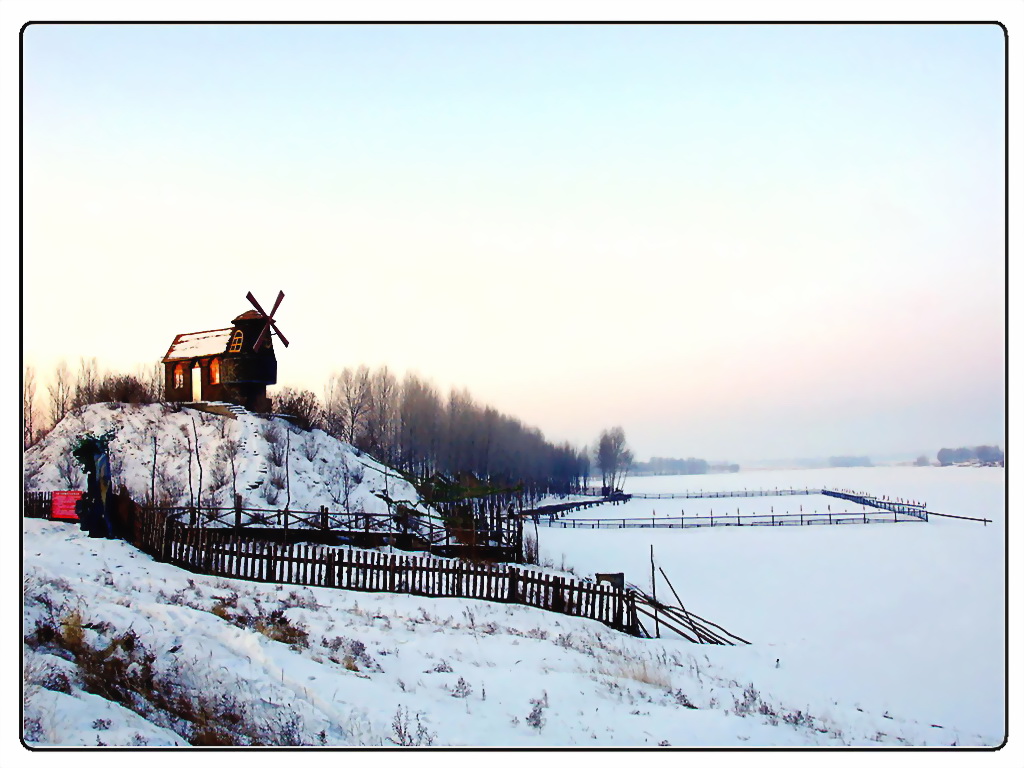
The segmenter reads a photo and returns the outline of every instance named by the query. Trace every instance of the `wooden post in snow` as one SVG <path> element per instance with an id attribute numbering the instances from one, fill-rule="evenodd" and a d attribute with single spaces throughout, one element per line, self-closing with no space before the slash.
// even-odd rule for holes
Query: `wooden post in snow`
<path id="1" fill-rule="evenodd" d="M 650 547 L 652 597 L 652 606 L 654 611 L 654 615 L 656 632 L 656 637 L 660 639 L 660 625 L 658 617 L 658 613 L 656 595 L 656 590 L 655 569 L 653 553 L 653 543 Z"/>

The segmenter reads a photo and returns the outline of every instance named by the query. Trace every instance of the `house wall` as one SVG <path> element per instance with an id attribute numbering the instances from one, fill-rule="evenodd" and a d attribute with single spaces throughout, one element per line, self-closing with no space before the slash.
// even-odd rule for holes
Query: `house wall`
<path id="1" fill-rule="evenodd" d="M 191 369 L 198 362 L 201 372 L 201 399 L 206 400 L 230 400 L 224 384 L 211 384 L 210 379 L 210 372 L 209 365 L 213 358 L 200 358 L 196 360 L 177 361 L 165 364 L 165 391 L 167 400 L 173 402 L 192 402 L 192 388 Z M 186 366 L 183 386 L 174 388 L 174 371 L 176 366 L 183 361 Z M 222 380 L 223 378 L 223 358 L 221 364 Z"/>

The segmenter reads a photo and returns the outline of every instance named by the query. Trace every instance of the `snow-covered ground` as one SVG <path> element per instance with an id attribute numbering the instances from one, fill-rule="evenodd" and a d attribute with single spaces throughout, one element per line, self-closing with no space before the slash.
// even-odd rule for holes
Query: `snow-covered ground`
<path id="1" fill-rule="evenodd" d="M 670 639 L 645 642 L 594 623 L 527 608 L 460 599 L 433 599 L 254 583 L 197 576 L 154 561 L 122 542 L 90 539 L 68 524 L 26 519 L 24 533 L 26 702 L 29 735 L 41 745 L 179 745 L 188 741 L 352 745 L 415 744 L 529 746 L 659 746 L 978 744 L 992 737 L 960 727 L 933 728 L 916 713 L 870 706 L 828 680 L 813 685 L 790 657 L 776 669 L 776 647 L 768 644 L 742 648 L 696 646 Z M 121 670 L 124 691 L 115 692 L 116 671 Z M 185 718 L 179 699 L 191 702 Z M 223 730 L 202 723 L 229 722 Z"/>
<path id="2" fill-rule="evenodd" d="M 696 646 L 674 637 L 641 641 L 588 621 L 519 606 L 256 583 L 195 575 L 155 561 L 123 542 L 90 539 L 72 525 L 25 519 L 22 535 L 26 736 L 39 745 L 149 745 L 229 743 L 334 745 L 615 746 L 997 745 L 1003 740 L 1003 558 L 1005 509 L 1002 469 L 881 468 L 629 479 L 629 491 L 669 492 L 690 488 L 839 487 L 927 501 L 931 511 L 991 517 L 992 525 L 934 518 L 928 523 L 799 528 L 571 531 L 539 528 L 541 557 L 550 569 L 571 568 L 580 576 L 620 570 L 641 587 L 650 584 L 650 545 L 689 609 L 754 642 L 740 647 Z M 228 439 L 239 441 L 236 484 L 250 489 L 247 503 L 265 507 L 265 475 L 275 468 L 260 418 L 233 421 L 155 406 L 114 408 L 94 406 L 25 457 L 29 488 L 66 488 L 56 465 L 74 435 L 118 425 L 116 472 L 138 496 L 149 488 L 153 433 L 175 462 L 177 478 L 187 473 L 185 433 L 195 416 L 205 477 Z M 310 438 L 291 433 L 292 507 L 336 506 L 325 474 L 333 463 L 364 467 L 359 497 L 370 512 L 384 481 L 414 498 L 414 491 L 382 473 L 383 468 L 322 433 Z M 669 515 L 697 513 L 700 501 L 636 501 L 580 511 L 579 517 Z M 815 497 L 729 500 L 743 511 L 837 502 Z M 224 493 L 204 483 L 204 497 Z"/>
<path id="3" fill-rule="evenodd" d="M 757 472 L 719 475 L 630 477 L 626 491 L 652 493 L 770 488 L 843 488 L 927 502 L 929 511 L 993 519 L 991 525 L 932 516 L 929 523 L 790 527 L 593 530 L 539 529 L 541 559 L 565 565 L 581 573 L 625 571 L 626 579 L 650 591 L 650 546 L 688 608 L 753 642 L 754 646 L 728 650 L 731 658 L 779 659 L 772 690 L 815 706 L 839 700 L 871 712 L 889 712 L 944 727 L 934 733 L 960 732 L 959 743 L 996 745 L 1003 740 L 1005 684 L 1005 470 L 994 468 L 889 467 Z M 726 499 L 640 499 L 583 510 L 566 518 L 617 518 L 720 514 L 811 511 L 861 511 L 861 506 L 817 495 Z M 672 599 L 659 574 L 658 597 Z"/>

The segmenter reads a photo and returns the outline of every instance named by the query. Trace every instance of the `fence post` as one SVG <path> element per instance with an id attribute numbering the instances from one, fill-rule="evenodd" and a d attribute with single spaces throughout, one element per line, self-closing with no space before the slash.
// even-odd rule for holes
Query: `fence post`
<path id="1" fill-rule="evenodd" d="M 165 512 L 162 516 L 161 537 L 159 551 L 159 560 L 165 562 L 169 562 L 170 548 L 170 530 L 169 515 Z"/>
<path id="2" fill-rule="evenodd" d="M 559 576 L 554 579 L 552 587 L 553 596 L 552 610 L 556 612 L 565 613 L 565 601 L 564 590 L 565 582 L 564 577 Z"/>
<path id="3" fill-rule="evenodd" d="M 276 557 L 278 550 L 274 544 L 271 544 L 267 551 L 266 566 L 266 578 L 268 582 L 273 582 L 277 580 L 276 570 L 277 571 Z"/>
<path id="4" fill-rule="evenodd" d="M 507 600 L 511 603 L 519 603 L 519 570 L 511 567 L 508 572 L 509 576 L 508 596 Z"/>
<path id="5" fill-rule="evenodd" d="M 242 498 L 240 494 L 235 494 L 234 498 L 235 514 L 235 521 L 234 525 L 236 530 L 241 530 L 241 506 Z"/>

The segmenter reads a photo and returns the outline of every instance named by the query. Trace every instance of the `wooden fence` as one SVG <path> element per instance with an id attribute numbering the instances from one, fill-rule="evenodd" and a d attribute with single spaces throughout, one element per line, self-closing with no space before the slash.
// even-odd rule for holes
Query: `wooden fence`
<path id="1" fill-rule="evenodd" d="M 899 512 L 866 512 L 784 513 L 742 515 L 730 514 L 702 516 L 584 519 L 577 518 L 559 519 L 548 517 L 538 521 L 539 525 L 551 528 L 573 529 L 686 528 L 736 526 L 786 526 L 854 524 L 908 522 L 924 519 L 918 516 Z"/>
<path id="2" fill-rule="evenodd" d="M 50 515 L 53 494 L 49 491 L 41 492 L 33 491 L 23 493 L 23 516 L 31 518 L 48 518 Z"/>
<path id="3" fill-rule="evenodd" d="M 460 527 L 435 515 L 419 515 L 406 511 L 387 514 L 349 513 L 322 506 L 316 511 L 234 507 L 172 507 L 150 508 L 190 527 L 219 530 L 246 531 L 252 536 L 284 542 L 306 542 L 374 547 L 391 544 L 403 549 L 520 562 L 522 554 L 522 520 L 516 515 L 479 517 L 468 521 L 472 527 Z"/>
<path id="4" fill-rule="evenodd" d="M 928 515 L 926 504 L 906 501 L 901 499 L 891 500 L 874 496 L 869 494 L 850 491 L 842 491 L 827 489 L 822 489 L 821 494 L 875 508 L 908 515 L 927 521 Z"/>
<path id="5" fill-rule="evenodd" d="M 814 495 L 822 493 L 821 489 L 814 489 L 810 488 L 800 489 L 791 488 L 787 489 L 777 489 L 746 489 L 734 491 L 703 491 L 675 493 L 632 493 L 627 495 L 631 498 L 652 499 L 706 499 L 729 498 L 747 498 L 773 496 L 783 496 Z"/>
<path id="6" fill-rule="evenodd" d="M 607 499 L 624 501 L 631 498 L 652 499 L 689 499 L 712 498 L 747 498 L 752 497 L 775 496 L 812 495 L 823 493 L 821 489 L 806 488 L 802 489 L 793 488 L 785 489 L 747 489 L 732 491 L 705 491 L 701 490 L 675 493 L 626 493 L 619 491 L 610 496 L 604 496 L 599 489 L 588 488 L 578 491 L 579 495 L 594 496 L 603 496 Z"/>
<path id="7" fill-rule="evenodd" d="M 158 559 L 197 573 L 250 580 L 366 591 L 390 592 L 431 597 L 460 597 L 523 605 L 594 620 L 618 630 L 640 635 L 634 591 L 545 574 L 505 564 L 491 565 L 454 560 L 346 549 L 314 544 L 282 543 L 255 539 L 247 532 L 188 525 L 162 510 L 141 509 L 137 515 L 134 544 Z"/>

